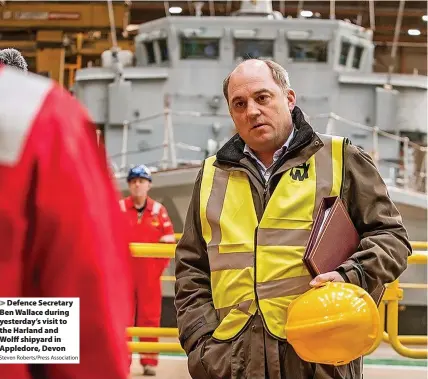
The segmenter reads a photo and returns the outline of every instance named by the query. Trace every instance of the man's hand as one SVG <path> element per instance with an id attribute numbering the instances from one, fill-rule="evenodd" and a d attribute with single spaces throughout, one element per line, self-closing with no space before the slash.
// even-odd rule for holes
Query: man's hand
<path id="1" fill-rule="evenodd" d="M 336 271 L 332 271 L 327 273 L 321 274 L 317 276 L 310 282 L 310 286 L 314 287 L 318 287 L 325 283 L 326 282 L 345 282 L 342 276 Z"/>

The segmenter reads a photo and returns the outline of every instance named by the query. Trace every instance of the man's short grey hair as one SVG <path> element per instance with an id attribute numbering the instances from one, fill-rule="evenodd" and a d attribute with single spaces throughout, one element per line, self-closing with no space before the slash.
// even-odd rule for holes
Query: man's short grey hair
<path id="1" fill-rule="evenodd" d="M 28 66 L 26 61 L 22 55 L 18 50 L 12 48 L 8 48 L 6 49 L 0 50 L 0 64 L 4 64 L 26 72 L 28 71 Z"/>
<path id="2" fill-rule="evenodd" d="M 273 61 L 268 59 L 257 58 L 254 60 L 259 60 L 264 62 L 269 68 L 272 74 L 272 76 L 275 82 L 282 90 L 286 95 L 290 87 L 290 82 L 288 73 L 282 66 L 277 63 Z M 231 75 L 230 73 L 223 81 L 223 93 L 225 98 L 227 102 L 229 102 L 228 95 L 228 88 Z"/>

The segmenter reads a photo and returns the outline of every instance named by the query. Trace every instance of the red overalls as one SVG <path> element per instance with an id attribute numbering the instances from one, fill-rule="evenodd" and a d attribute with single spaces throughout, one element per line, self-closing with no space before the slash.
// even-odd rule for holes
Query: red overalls
<path id="1" fill-rule="evenodd" d="M 132 264 L 134 277 L 136 306 L 135 309 L 135 326 L 140 327 L 160 327 L 162 296 L 160 277 L 167 266 L 169 262 L 169 258 L 150 258 L 132 257 Z M 172 223 L 164 206 L 149 197 L 147 198 L 146 205 L 140 216 L 134 205 L 131 196 L 121 200 L 121 209 L 127 213 L 130 226 L 129 235 L 129 242 L 148 243 L 157 243 L 161 242 L 174 243 L 175 241 Z M 158 362 L 158 354 L 151 354 L 143 353 L 140 360 L 142 365 L 151 365 L 156 366 Z M 158 341 L 158 338 L 140 338 L 141 341 L 154 342 Z"/>

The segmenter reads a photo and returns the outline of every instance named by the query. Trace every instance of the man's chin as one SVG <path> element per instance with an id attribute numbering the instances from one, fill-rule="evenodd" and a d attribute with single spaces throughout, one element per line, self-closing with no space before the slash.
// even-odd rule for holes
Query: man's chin
<path id="1" fill-rule="evenodd" d="M 248 144 L 251 148 L 251 146 L 257 147 L 260 151 L 260 149 L 269 149 L 274 143 L 273 139 L 270 135 L 266 133 L 256 137 L 255 139 L 254 136 Z"/>
<path id="2" fill-rule="evenodd" d="M 133 197 L 136 197 L 137 198 L 146 196 L 145 195 L 145 193 L 135 193 L 130 195 Z"/>

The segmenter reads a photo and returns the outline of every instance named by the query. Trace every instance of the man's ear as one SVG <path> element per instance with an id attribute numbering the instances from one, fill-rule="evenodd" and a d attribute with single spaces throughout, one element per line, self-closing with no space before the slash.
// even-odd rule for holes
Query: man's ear
<path id="1" fill-rule="evenodd" d="M 295 106 L 296 102 L 296 95 L 294 91 L 290 88 L 288 91 L 287 95 L 288 105 L 290 113 L 292 112 Z"/>

